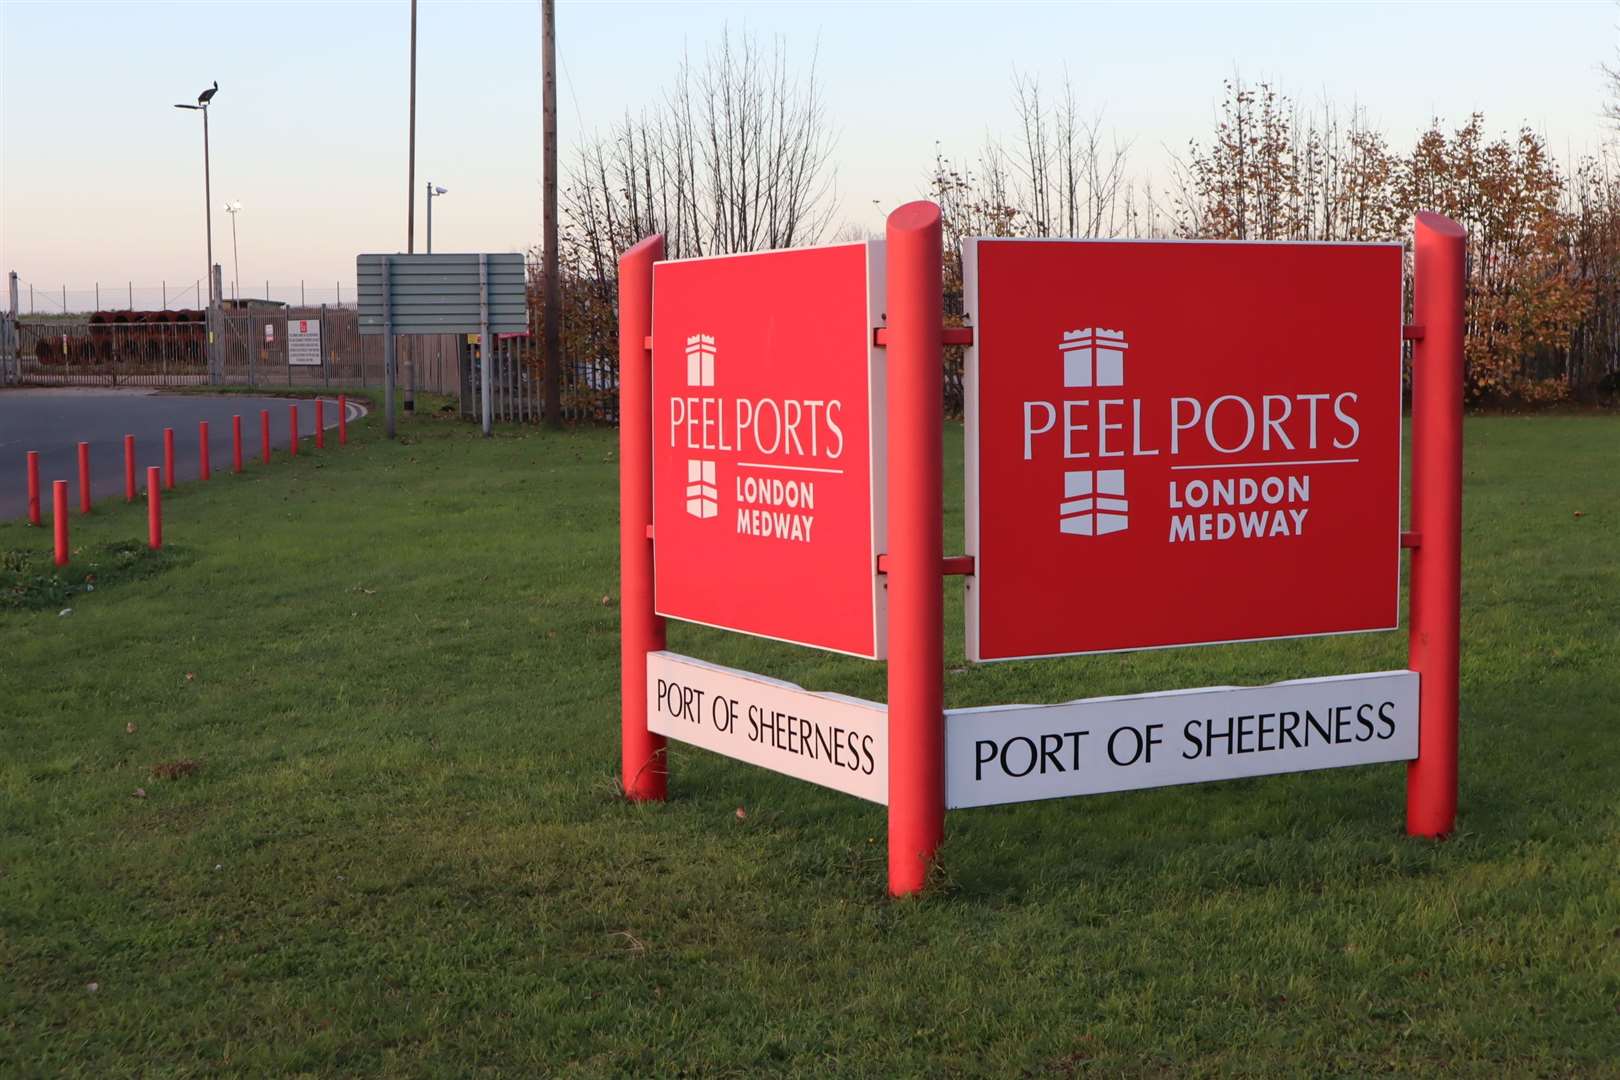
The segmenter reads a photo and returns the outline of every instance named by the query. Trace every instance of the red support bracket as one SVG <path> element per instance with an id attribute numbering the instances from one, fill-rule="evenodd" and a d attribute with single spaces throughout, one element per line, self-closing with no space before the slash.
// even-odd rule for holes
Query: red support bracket
<path id="1" fill-rule="evenodd" d="M 643 349 L 647 351 L 651 351 L 653 347 L 653 338 L 650 334 L 643 337 Z"/>
<path id="2" fill-rule="evenodd" d="M 1403 340 L 1416 341 L 1424 340 L 1425 336 L 1425 326 L 1421 324 L 1404 324 L 1402 334 Z"/>
<path id="3" fill-rule="evenodd" d="M 1400 546 L 1404 549 L 1417 549 L 1422 547 L 1422 533 L 1414 531 L 1403 531 L 1400 535 Z"/>
<path id="4" fill-rule="evenodd" d="M 973 327 L 943 327 L 941 341 L 943 345 L 958 345 L 963 346 L 972 345 L 975 339 Z M 873 333 L 873 341 L 876 346 L 884 347 L 888 346 L 888 329 L 884 327 L 875 327 Z"/>
<path id="5" fill-rule="evenodd" d="M 947 576 L 973 576 L 975 572 L 975 561 L 973 556 L 965 555 L 958 556 L 945 556 L 942 560 L 942 575 Z M 885 574 L 889 573 L 889 553 L 880 553 L 877 557 L 877 572 Z"/>
<path id="6" fill-rule="evenodd" d="M 654 540 L 654 525 L 648 524 L 645 531 L 645 535 L 648 540 Z"/>

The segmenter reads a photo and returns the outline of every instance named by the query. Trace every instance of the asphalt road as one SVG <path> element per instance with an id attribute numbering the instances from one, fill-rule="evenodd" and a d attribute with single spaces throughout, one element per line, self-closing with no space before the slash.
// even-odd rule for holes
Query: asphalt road
<path id="1" fill-rule="evenodd" d="M 232 462 L 232 414 L 242 415 L 244 459 L 257 459 L 260 445 L 260 410 L 270 410 L 273 451 L 286 452 L 290 438 L 289 398 L 176 394 L 134 388 L 31 388 L 0 391 L 0 519 L 22 518 L 27 513 L 26 452 L 39 451 L 42 515 L 50 518 L 52 480 L 68 480 L 72 512 L 78 508 L 77 443 L 90 443 L 92 493 L 94 501 L 124 497 L 123 436 L 136 436 L 137 492 L 145 492 L 145 467 L 162 465 L 162 432 L 167 426 L 175 429 L 176 484 L 197 479 L 200 456 L 198 420 L 209 421 L 211 470 L 228 472 Z M 314 399 L 297 399 L 300 437 L 307 442 L 314 434 Z M 324 424 L 330 431 L 338 425 L 337 399 L 325 398 Z M 349 401 L 350 423 L 365 412 L 361 404 Z"/>

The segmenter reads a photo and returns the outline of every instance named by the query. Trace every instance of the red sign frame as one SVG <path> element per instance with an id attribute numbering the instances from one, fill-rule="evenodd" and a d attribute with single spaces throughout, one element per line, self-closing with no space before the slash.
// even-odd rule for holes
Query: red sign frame
<path id="1" fill-rule="evenodd" d="M 1000 660 L 1394 629 L 1398 624 L 1400 573 L 1402 254 L 1399 244 L 1345 244 L 977 239 L 964 241 L 964 299 L 976 336 L 967 353 L 967 550 L 976 562 L 967 597 L 968 656 L 974 660 Z"/>
<path id="2" fill-rule="evenodd" d="M 653 264 L 652 361 L 654 604 L 662 616 L 877 660 L 886 656 L 886 592 L 876 561 L 886 542 L 884 355 L 874 344 L 873 328 L 883 313 L 882 244 L 860 243 L 660 262 Z"/>

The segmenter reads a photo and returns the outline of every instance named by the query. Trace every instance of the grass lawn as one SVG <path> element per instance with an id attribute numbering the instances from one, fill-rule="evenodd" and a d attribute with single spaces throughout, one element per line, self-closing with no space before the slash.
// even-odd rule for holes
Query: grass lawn
<path id="1" fill-rule="evenodd" d="M 144 508 L 112 503 L 71 524 L 81 566 L 109 564 L 96 592 L 51 593 L 48 528 L 0 527 L 0 1075 L 747 1075 L 1620 1075 L 1620 422 L 1611 417 L 1475 418 L 1467 426 L 1461 831 L 1444 844 L 1403 837 L 1404 768 L 1396 764 L 953 813 L 936 890 L 917 901 L 886 900 L 882 809 L 693 749 L 673 748 L 671 802 L 633 807 L 617 799 L 616 439 L 613 432 L 505 430 L 486 442 L 467 425 L 424 411 L 385 444 L 376 415 L 353 428 L 355 443 L 182 488 L 166 498 L 167 557 L 149 564 L 115 546 L 144 536 Z M 1403 667 L 1404 633 L 969 667 L 962 660 L 960 586 L 952 582 L 947 610 L 948 705 L 1030 701 Z M 670 648 L 819 688 L 882 699 L 882 665 L 673 624 Z M 960 550 L 960 426 L 948 427 L 949 550 Z"/>

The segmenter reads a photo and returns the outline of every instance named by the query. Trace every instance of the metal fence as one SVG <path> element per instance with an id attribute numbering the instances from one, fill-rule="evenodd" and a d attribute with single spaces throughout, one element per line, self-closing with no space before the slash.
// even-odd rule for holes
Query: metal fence
<path id="1" fill-rule="evenodd" d="M 15 319 L 8 313 L 0 314 L 0 386 L 15 384 L 20 381 L 20 370 L 17 340 L 17 328 Z"/>
<path id="2" fill-rule="evenodd" d="M 206 311 L 99 313 L 88 318 L 6 319 L 0 334 L 0 384 L 111 386 L 186 386 L 216 384 L 259 386 L 380 386 L 383 378 L 382 338 L 359 335 L 357 311 L 343 308 L 259 306 L 220 310 L 217 316 L 216 378 L 211 378 Z M 456 334 L 399 338 L 400 382 L 426 393 L 458 394 L 463 343 Z M 288 322 L 299 320 L 321 323 L 320 365 L 295 365 L 288 362 Z"/>
<path id="3" fill-rule="evenodd" d="M 540 345 L 530 334 L 499 335 L 490 359 L 491 422 L 539 423 L 544 419 L 544 364 Z M 618 417 L 617 357 L 593 357 L 586 360 L 566 359 L 561 371 L 561 411 L 565 421 L 616 424 Z M 477 342 L 469 342 L 460 373 L 461 416 L 482 423 L 482 365 Z"/>
<path id="4" fill-rule="evenodd" d="M 223 312 L 220 354 L 222 380 L 225 384 L 256 386 L 381 386 L 384 372 L 382 337 L 360 334 L 358 314 L 353 308 L 315 307 L 253 308 Z M 413 384 L 421 392 L 454 395 L 459 391 L 458 366 L 463 345 L 456 334 L 398 337 L 396 354 L 400 388 Z M 288 363 L 288 323 L 302 320 L 321 323 L 321 364 L 313 367 Z"/>
<path id="5" fill-rule="evenodd" d="M 87 317 L 96 312 L 113 309 L 132 310 L 161 310 L 173 308 L 206 308 L 209 298 L 205 280 L 172 280 L 147 283 L 108 280 L 74 285 L 30 281 L 19 278 L 17 315 L 24 319 L 78 315 Z M 220 296 L 228 304 L 238 297 L 242 303 L 263 301 L 290 306 L 356 306 L 356 290 L 353 281 L 232 281 L 228 273 L 223 275 Z"/>
<path id="6" fill-rule="evenodd" d="M 17 321 L 13 357 L 19 382 L 54 385 L 196 385 L 208 382 L 207 327 L 203 311 L 153 313 L 120 312 L 94 316 L 86 320 Z M 136 314 L 162 314 L 164 319 L 138 319 Z"/>

